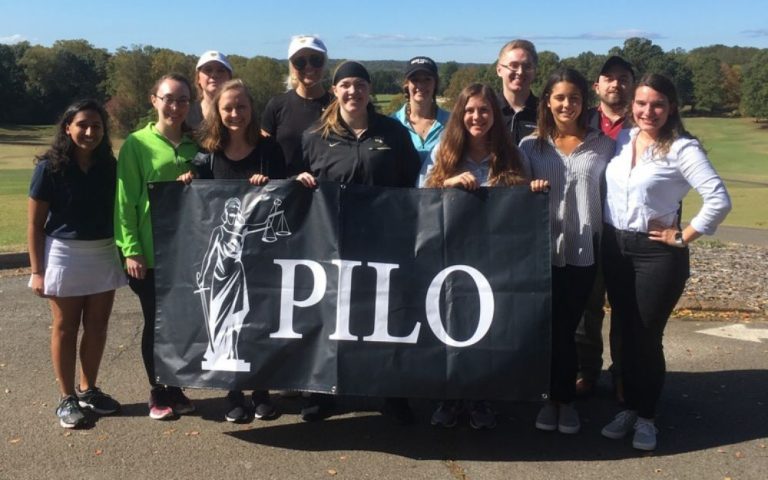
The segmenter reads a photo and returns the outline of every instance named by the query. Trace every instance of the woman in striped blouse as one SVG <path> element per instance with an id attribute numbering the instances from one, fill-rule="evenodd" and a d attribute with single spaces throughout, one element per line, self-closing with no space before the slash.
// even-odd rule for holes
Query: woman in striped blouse
<path id="1" fill-rule="evenodd" d="M 615 142 L 601 132 L 588 126 L 586 109 L 584 103 L 588 97 L 588 83 L 580 73 L 572 69 L 560 69 L 551 75 L 544 88 L 539 105 L 536 133 L 521 140 L 521 149 L 530 161 L 531 186 L 534 191 L 549 190 L 549 201 L 552 265 L 552 346 L 550 400 L 543 406 L 536 419 L 536 427 L 542 430 L 573 434 L 580 430 L 580 419 L 573 405 L 577 370 L 577 356 L 574 335 L 594 281 L 596 270 L 597 247 L 602 225 L 601 192 L 603 188 L 603 175 L 608 161 L 614 154 Z"/>

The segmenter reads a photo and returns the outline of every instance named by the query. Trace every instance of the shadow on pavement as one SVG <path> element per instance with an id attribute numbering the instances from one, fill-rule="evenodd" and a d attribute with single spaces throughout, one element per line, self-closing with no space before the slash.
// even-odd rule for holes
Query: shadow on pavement
<path id="1" fill-rule="evenodd" d="M 307 451 L 323 451 L 340 450 L 382 452 L 415 459 L 443 459 L 485 461 L 588 461 L 630 458 L 649 454 L 634 450 L 631 446 L 631 436 L 619 441 L 602 438 L 599 431 L 620 409 L 606 394 L 577 402 L 582 420 L 582 431 L 576 435 L 541 432 L 532 427 L 539 405 L 502 403 L 494 405 L 499 412 L 499 427 L 490 431 L 473 431 L 465 419 L 454 429 L 439 429 L 429 425 L 432 405 L 430 401 L 414 400 L 412 404 L 419 418 L 417 425 L 403 427 L 394 425 L 387 417 L 372 412 L 372 399 L 343 399 L 342 410 L 357 410 L 353 416 L 335 417 L 316 423 L 269 424 L 258 421 L 251 424 L 251 429 L 225 433 L 235 438 L 260 445 Z M 765 396 L 765 389 L 756 387 L 768 384 L 768 370 L 744 370 L 694 373 L 669 372 L 660 405 L 658 447 L 653 456 L 671 455 L 728 445 L 768 437 L 768 400 Z M 295 405 L 295 401 L 278 400 L 278 407 Z M 359 401 L 365 403 L 362 413 L 353 406 Z"/>

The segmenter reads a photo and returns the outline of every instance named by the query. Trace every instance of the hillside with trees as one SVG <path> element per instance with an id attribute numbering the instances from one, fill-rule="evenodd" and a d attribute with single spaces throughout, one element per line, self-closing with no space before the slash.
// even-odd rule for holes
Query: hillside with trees
<path id="1" fill-rule="evenodd" d="M 0 44 L 0 124 L 51 124 L 67 105 L 76 98 L 89 97 L 105 102 L 119 133 L 125 133 L 139 126 L 149 115 L 148 93 L 154 81 L 165 73 L 180 72 L 192 79 L 197 56 L 164 48 L 142 45 L 123 47 L 112 53 L 79 39 L 57 41 L 50 47 L 20 43 L 12 45 Z M 563 65 L 579 69 L 589 79 L 594 79 L 608 55 L 621 55 L 634 65 L 638 76 L 651 71 L 667 75 L 675 82 L 686 111 L 706 115 L 750 116 L 759 119 L 768 119 L 768 49 L 718 45 L 702 47 L 687 51 L 678 49 L 666 51 L 646 38 L 631 38 L 602 55 L 589 52 L 562 59 L 552 51 L 539 51 L 539 66 L 533 88 L 537 94 L 550 72 Z M 268 99 L 286 88 L 287 60 L 258 56 L 250 58 L 232 55 L 230 59 L 236 73 L 253 90 L 257 109 L 262 109 Z M 440 93 L 449 103 L 466 84 L 479 81 L 500 88 L 493 63 L 462 64 L 450 61 L 440 64 Z M 363 61 L 371 72 L 374 93 L 397 94 L 402 92 L 402 74 L 407 62 L 390 60 Z M 331 69 L 342 59 L 332 59 L 329 63 Z"/>

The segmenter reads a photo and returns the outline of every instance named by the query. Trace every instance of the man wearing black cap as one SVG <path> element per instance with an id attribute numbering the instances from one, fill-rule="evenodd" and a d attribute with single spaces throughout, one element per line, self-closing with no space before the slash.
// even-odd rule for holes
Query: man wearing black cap
<path id="1" fill-rule="evenodd" d="M 589 110 L 589 124 L 595 128 L 600 129 L 607 135 L 615 140 L 620 130 L 629 127 L 629 104 L 634 77 L 634 73 L 631 64 L 617 56 L 611 56 L 604 64 L 593 86 L 595 92 L 599 99 L 600 103 L 597 107 Z"/>
<path id="2" fill-rule="evenodd" d="M 600 103 L 588 111 L 588 121 L 590 126 L 600 130 L 615 140 L 621 129 L 630 127 L 630 102 L 634 80 L 634 74 L 631 64 L 617 56 L 610 56 L 603 65 L 593 87 Z M 593 392 L 602 368 L 603 343 L 602 338 L 602 325 L 604 316 L 605 288 L 602 273 L 598 272 L 593 290 L 576 333 L 576 341 L 579 360 L 579 373 L 576 385 L 577 395 L 586 396 Z M 620 345 L 619 327 L 612 322 L 610 333 L 610 341 L 612 364 L 610 368 L 613 378 L 614 387 L 618 400 L 622 401 L 622 394 L 619 359 Z"/>

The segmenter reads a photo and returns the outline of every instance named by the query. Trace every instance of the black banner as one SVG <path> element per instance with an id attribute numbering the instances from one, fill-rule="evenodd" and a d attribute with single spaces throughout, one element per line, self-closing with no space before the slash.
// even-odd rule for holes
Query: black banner
<path id="1" fill-rule="evenodd" d="M 290 389 L 358 395 L 441 398 L 536 400 L 548 392 L 550 347 L 550 254 L 546 195 L 531 193 L 527 187 L 481 189 L 477 191 L 381 188 L 356 185 L 322 184 L 312 191 L 292 181 L 273 181 L 264 187 L 253 187 L 242 181 L 195 181 L 187 187 L 178 182 L 150 184 L 150 195 L 156 260 L 157 318 L 155 337 L 155 371 L 159 384 L 230 389 Z"/>

